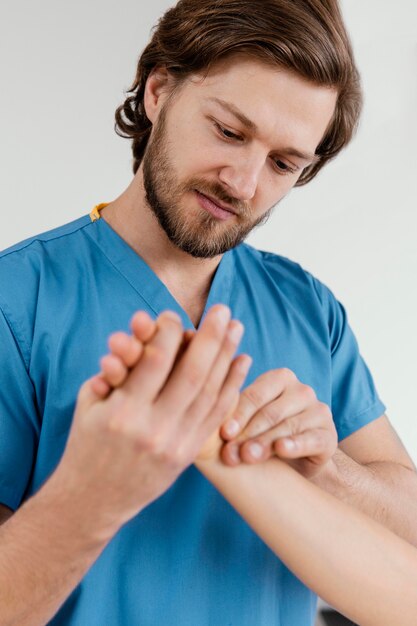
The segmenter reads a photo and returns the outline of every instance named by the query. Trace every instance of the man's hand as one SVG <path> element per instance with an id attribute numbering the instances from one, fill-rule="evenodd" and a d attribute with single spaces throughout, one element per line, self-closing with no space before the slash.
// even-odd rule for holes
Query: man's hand
<path id="1" fill-rule="evenodd" d="M 192 463 L 213 431 L 218 430 L 242 383 L 245 373 L 242 368 L 242 357 L 233 358 L 244 328 L 238 321 L 230 321 L 230 312 L 225 306 L 215 306 L 209 312 L 183 354 L 178 358 L 183 342 L 183 330 L 179 317 L 167 311 L 158 318 L 156 330 L 148 342 L 132 346 L 131 362 L 137 361 L 122 384 L 109 393 L 102 378 L 90 379 L 81 389 L 66 449 L 53 478 L 59 489 L 85 510 L 85 524 L 96 527 L 98 532 L 112 535 L 124 523 L 168 489 L 182 471 Z M 112 340 L 121 350 L 121 336 Z M 113 367 L 108 358 L 106 368 Z"/>
<path id="2" fill-rule="evenodd" d="M 301 383 L 292 371 L 285 369 L 277 369 L 265 373 L 244 390 L 232 420 L 226 421 L 221 427 L 220 433 L 225 443 L 221 452 L 221 458 L 228 465 L 236 465 L 240 462 L 253 463 L 262 462 L 275 455 L 286 461 L 302 474 L 309 478 L 316 475 L 337 450 L 337 434 L 329 407 L 318 400 L 312 388 Z"/>

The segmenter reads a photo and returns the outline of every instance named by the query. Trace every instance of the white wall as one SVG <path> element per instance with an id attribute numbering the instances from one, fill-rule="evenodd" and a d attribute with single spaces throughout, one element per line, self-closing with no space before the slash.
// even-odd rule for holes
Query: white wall
<path id="1" fill-rule="evenodd" d="M 371 367 L 381 395 L 388 406 L 388 414 L 417 462 L 417 411 L 415 405 L 417 342 L 416 324 L 417 292 L 417 219 L 416 215 L 417 143 L 417 3 L 413 0 L 365 0 L 343 0 L 342 4 L 364 81 L 366 106 L 360 131 L 354 143 L 310 185 L 291 194 L 267 225 L 251 237 L 251 243 L 296 259 L 330 286 L 347 307 L 363 353 Z M 131 180 L 129 143 L 113 134 L 113 114 L 133 76 L 137 57 L 157 17 L 172 3 L 165 0 L 143 3 L 139 1 L 75 0 L 71 2 L 15 0 L 1 5 L 0 16 L 0 173 L 0 248 L 84 214 L 96 203 L 114 198 Z"/>

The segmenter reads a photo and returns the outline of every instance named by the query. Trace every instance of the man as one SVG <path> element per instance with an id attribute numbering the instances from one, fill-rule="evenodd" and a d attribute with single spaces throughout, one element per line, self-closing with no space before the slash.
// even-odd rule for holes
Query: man
<path id="1" fill-rule="evenodd" d="M 4 518 L 19 509 L 4 525 L 0 537 L 2 600 L 8 624 L 99 624 L 311 624 L 314 618 L 316 600 L 219 494 L 217 480 L 191 466 L 211 429 L 221 425 L 239 379 L 233 357 L 242 330 L 224 305 L 246 326 L 241 348 L 254 359 L 247 385 L 231 421 L 220 427 L 223 440 L 230 439 L 221 452 L 224 464 L 258 463 L 275 454 L 288 460 L 299 472 L 413 542 L 417 482 L 411 461 L 391 428 L 340 305 L 323 285 L 292 262 L 239 244 L 294 185 L 308 182 L 351 138 L 360 111 L 357 71 L 335 1 L 225 0 L 214 2 L 185 0 L 166 13 L 139 62 L 137 76 L 128 99 L 116 114 L 119 131 L 133 139 L 135 179 L 117 200 L 70 224 L 7 250 L 1 258 L 0 276 L 14 279 L 0 294 L 2 350 L 0 492 Z M 127 394 L 114 394 L 94 412 L 82 393 L 67 445 L 78 388 L 93 372 L 111 331 L 125 327 L 137 308 L 157 317 L 159 332 L 141 360 Z M 181 359 L 182 329 L 199 329 Z M 147 317 L 133 320 L 133 329 L 146 345 Z M 335 454 L 335 426 L 341 444 Z M 107 358 L 102 367 L 109 372 L 113 366 Z"/>

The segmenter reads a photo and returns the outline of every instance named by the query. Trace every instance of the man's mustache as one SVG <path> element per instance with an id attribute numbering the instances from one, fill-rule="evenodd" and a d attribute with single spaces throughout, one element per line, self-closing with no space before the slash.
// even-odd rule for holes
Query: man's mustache
<path id="1" fill-rule="evenodd" d="M 196 190 L 204 195 L 207 195 L 215 201 L 217 200 L 222 204 L 229 205 L 240 217 L 247 218 L 251 215 L 250 206 L 245 202 L 243 202 L 228 194 L 222 186 L 222 185 L 216 182 L 210 182 L 199 178 L 195 178 L 187 182 L 185 191 L 192 191 Z"/>

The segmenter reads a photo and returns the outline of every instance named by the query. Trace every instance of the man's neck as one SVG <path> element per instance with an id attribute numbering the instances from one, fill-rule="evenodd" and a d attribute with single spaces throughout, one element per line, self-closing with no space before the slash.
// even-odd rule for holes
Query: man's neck
<path id="1" fill-rule="evenodd" d="M 126 242 L 149 266 L 166 286 L 174 297 L 188 314 L 196 327 L 203 313 L 213 276 L 221 260 L 221 256 L 210 259 L 197 259 L 184 252 L 172 244 L 147 205 L 140 170 L 129 186 L 120 196 L 101 211 L 101 215 L 109 224 Z"/>

